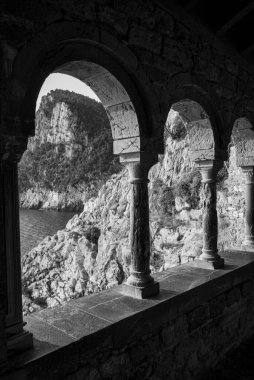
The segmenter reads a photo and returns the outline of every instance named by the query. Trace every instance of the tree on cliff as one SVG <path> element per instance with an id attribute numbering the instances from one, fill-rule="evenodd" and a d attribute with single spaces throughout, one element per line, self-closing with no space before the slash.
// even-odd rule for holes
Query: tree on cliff
<path id="1" fill-rule="evenodd" d="M 60 192 L 64 192 L 68 185 L 74 187 L 80 184 L 85 184 L 103 182 L 112 174 L 119 171 L 120 167 L 117 158 L 113 156 L 112 145 L 112 136 L 108 118 L 102 104 L 92 99 L 70 91 L 57 89 L 42 97 L 41 105 L 36 113 L 36 132 L 23 156 L 19 166 L 19 183 L 20 193 L 32 188 L 41 188 Z M 62 125 L 54 126 L 52 115 L 57 104 L 64 104 L 67 108 L 70 116 L 68 119 L 68 130 L 73 138 L 68 143 L 72 150 L 72 155 L 65 154 L 66 150 L 65 142 L 63 141 L 57 143 L 50 141 L 47 136 L 51 130 Z"/>

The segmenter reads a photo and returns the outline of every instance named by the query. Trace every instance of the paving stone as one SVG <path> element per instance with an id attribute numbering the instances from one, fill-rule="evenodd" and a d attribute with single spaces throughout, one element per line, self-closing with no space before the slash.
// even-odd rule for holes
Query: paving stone
<path id="1" fill-rule="evenodd" d="M 73 338 L 80 338 L 93 333 L 96 331 L 100 330 L 110 324 L 106 319 L 99 318 L 84 311 L 74 308 L 67 306 L 60 306 L 62 307 L 57 307 L 50 310 L 48 309 L 37 313 L 37 318 L 46 321 L 48 324 L 53 326 Z"/>

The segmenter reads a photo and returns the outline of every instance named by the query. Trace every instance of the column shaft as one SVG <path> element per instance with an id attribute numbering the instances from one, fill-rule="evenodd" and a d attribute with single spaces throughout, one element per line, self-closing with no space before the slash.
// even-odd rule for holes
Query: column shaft
<path id="1" fill-rule="evenodd" d="M 216 182 L 204 182 L 203 185 L 204 202 L 203 205 L 203 251 L 202 258 L 206 258 L 209 262 L 209 258 L 213 260 L 215 254 L 217 256 L 217 249 L 218 227 L 217 215 L 216 202 Z"/>
<path id="2" fill-rule="evenodd" d="M 121 161 L 128 169 L 131 186 L 130 222 L 130 238 L 131 262 L 130 275 L 126 283 L 122 285 L 121 290 L 124 293 L 137 298 L 145 298 L 159 293 L 159 284 L 155 282 L 150 273 L 150 238 L 149 215 L 148 178 L 148 172 L 151 166 L 156 162 L 155 157 L 138 153 L 138 158 L 137 154 L 121 156 Z"/>
<path id="3" fill-rule="evenodd" d="M 5 321 L 7 309 L 7 287 L 6 258 L 5 254 L 4 233 L 4 227 L 3 229 L 4 223 L 3 213 L 4 207 L 3 186 L 0 186 L 0 224 L 1 228 L 0 229 L 0 375 L 6 364 L 7 358 L 7 342 L 5 328 Z M 2 162 L 0 162 L 0 185 L 2 182 L 2 172 L 3 174 Z"/>
<path id="4" fill-rule="evenodd" d="M 23 330 L 24 323 L 23 320 L 22 299 L 21 278 L 20 245 L 19 218 L 18 178 L 17 167 L 17 162 L 13 161 L 3 161 L 2 164 L 1 183 L 4 205 L 2 211 L 4 248 L 6 277 L 6 295 L 5 312 L 6 316 L 5 321 L 5 325 L 8 347 L 9 350 L 17 350 L 26 348 L 32 346 L 32 334 L 29 333 Z"/>
<path id="5" fill-rule="evenodd" d="M 202 253 L 198 259 L 202 260 L 207 263 L 207 266 L 215 269 L 220 268 L 224 266 L 224 260 L 219 256 L 218 251 L 217 245 L 218 235 L 218 224 L 216 202 L 217 202 L 216 181 L 216 176 L 218 171 L 221 166 L 221 162 L 213 161 L 205 161 L 198 164 L 201 169 L 203 188 L 203 194 L 204 198 L 203 207 L 203 246 Z"/>
<path id="6" fill-rule="evenodd" d="M 150 270 L 149 266 L 150 262 L 150 240 L 149 217 L 148 191 L 147 180 L 141 181 L 142 180 L 133 181 L 132 182 L 131 194 L 130 217 L 130 234 L 131 256 L 131 275 L 127 281 L 127 283 L 134 286 L 143 287 L 150 283 L 154 282 L 153 278 L 150 275 Z"/>

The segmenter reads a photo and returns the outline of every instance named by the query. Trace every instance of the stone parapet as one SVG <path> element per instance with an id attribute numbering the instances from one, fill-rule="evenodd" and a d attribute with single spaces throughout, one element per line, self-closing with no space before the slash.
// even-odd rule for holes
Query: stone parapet
<path id="1" fill-rule="evenodd" d="M 154 378 L 183 379 L 201 376 L 218 362 L 231 348 L 236 347 L 254 332 L 254 263 L 252 254 L 237 251 L 224 251 L 223 256 L 227 264 L 223 270 L 209 270 L 196 267 L 190 263 L 175 267 L 155 275 L 155 279 L 160 283 L 161 293 L 148 300 L 137 300 L 120 294 L 117 287 L 99 294 L 71 301 L 64 305 L 51 309 L 45 309 L 26 318 L 28 328 L 35 336 L 34 348 L 12 359 L 9 369 L 9 373 L 4 376 L 4 380 L 10 380 L 21 375 L 28 380 L 60 379 L 69 380 L 74 379 L 98 379 L 108 378 L 115 379 Z"/>

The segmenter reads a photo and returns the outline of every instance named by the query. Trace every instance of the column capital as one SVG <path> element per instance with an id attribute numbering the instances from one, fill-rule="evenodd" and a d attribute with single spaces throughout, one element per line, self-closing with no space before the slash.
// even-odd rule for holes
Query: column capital
<path id="1" fill-rule="evenodd" d="M 195 161 L 195 163 L 200 170 L 201 170 L 202 180 L 203 183 L 208 183 L 215 182 L 216 180 L 216 176 L 218 172 L 223 166 L 223 161 L 221 160 L 201 160 L 199 161 Z"/>
<path id="2" fill-rule="evenodd" d="M 241 168 L 243 172 L 245 175 L 246 180 L 246 184 L 253 184 L 254 182 L 254 166 L 241 166 Z"/>
<path id="3" fill-rule="evenodd" d="M 148 173 L 151 167 L 158 162 L 158 154 L 146 152 L 134 152 L 136 153 L 124 154 L 120 155 L 120 163 L 125 166 L 127 167 L 129 174 L 129 181 L 132 183 L 137 183 L 148 182 Z"/>

